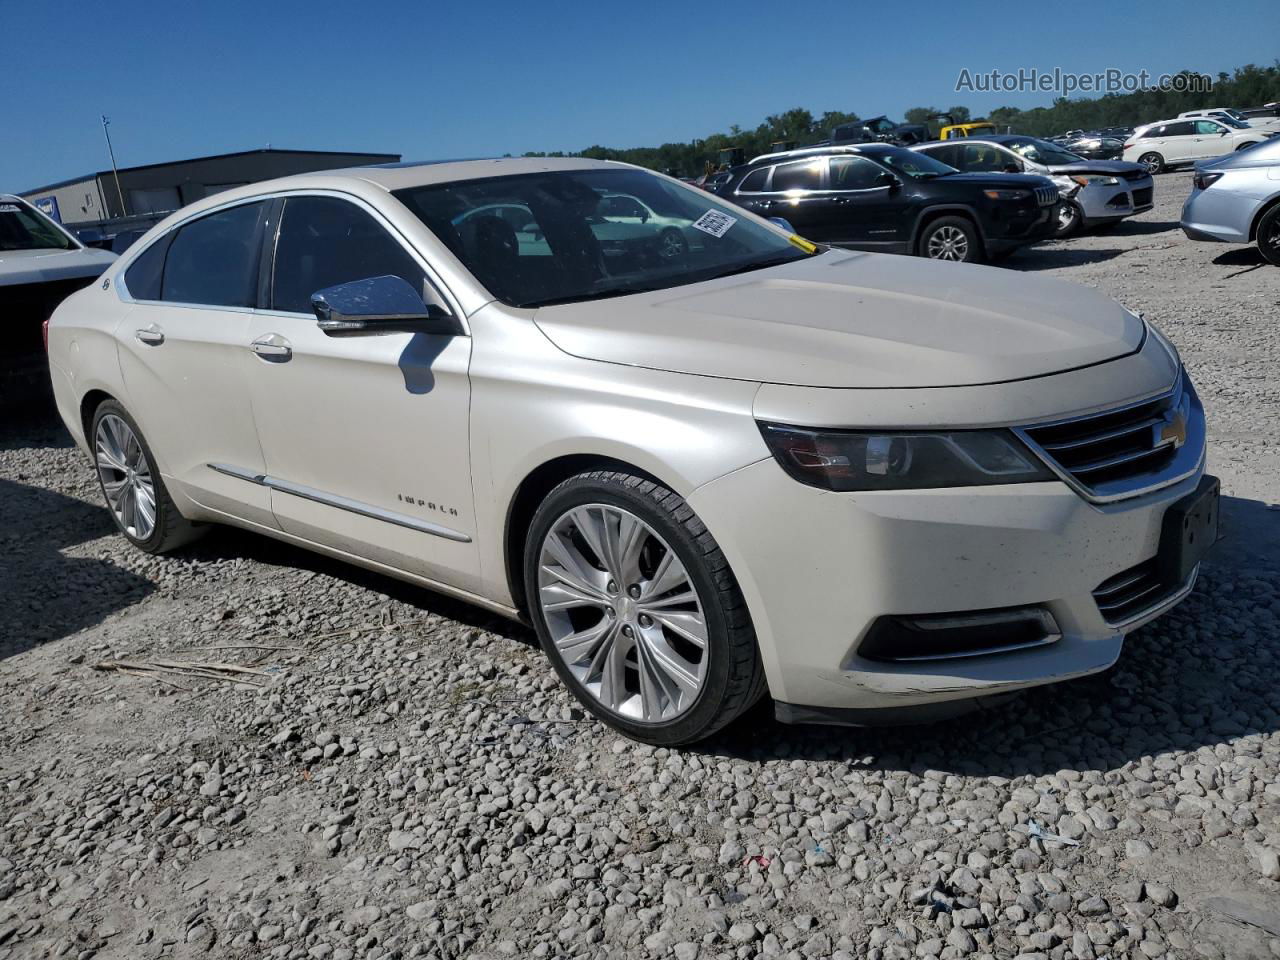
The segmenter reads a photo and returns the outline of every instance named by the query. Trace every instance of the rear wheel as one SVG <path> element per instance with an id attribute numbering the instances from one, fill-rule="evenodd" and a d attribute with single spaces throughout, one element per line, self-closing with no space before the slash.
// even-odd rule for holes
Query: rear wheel
<path id="1" fill-rule="evenodd" d="M 1153 152 L 1149 152 L 1139 156 L 1139 163 L 1143 164 L 1152 175 L 1158 174 L 1164 170 L 1165 164 L 1164 159 L 1159 153 Z"/>
<path id="2" fill-rule="evenodd" d="M 1264 258 L 1271 264 L 1280 266 L 1280 205 L 1273 207 L 1263 215 L 1257 227 L 1256 240 L 1259 250 Z"/>
<path id="3" fill-rule="evenodd" d="M 146 552 L 156 554 L 165 552 L 190 541 L 200 534 L 202 529 L 181 516 L 169 495 L 150 450 L 136 424 L 120 404 L 113 400 L 106 400 L 95 411 L 90 435 L 100 487 L 109 510 L 118 528 L 131 543 Z"/>
<path id="4" fill-rule="evenodd" d="M 679 229 L 672 227 L 667 227 L 659 235 L 659 255 L 665 261 L 678 261 L 688 254 L 688 244 L 686 239 Z"/>
<path id="5" fill-rule="evenodd" d="M 972 223 L 963 217 L 939 217 L 927 225 L 920 238 L 919 249 L 921 255 L 931 259 L 975 263 L 983 263 L 984 257 L 981 238 Z"/>
<path id="6" fill-rule="evenodd" d="M 634 739 L 657 745 L 678 745 L 703 739 L 732 721 L 753 704 L 764 691 L 763 670 L 746 605 L 722 551 L 683 498 L 653 481 L 619 472 L 601 471 L 574 476 L 554 489 L 535 513 L 524 553 L 525 592 L 541 644 L 564 682 L 591 713 Z"/>

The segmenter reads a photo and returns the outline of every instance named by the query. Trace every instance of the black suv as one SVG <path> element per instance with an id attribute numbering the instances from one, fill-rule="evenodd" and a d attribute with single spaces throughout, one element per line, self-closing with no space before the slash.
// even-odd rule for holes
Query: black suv
<path id="1" fill-rule="evenodd" d="M 820 147 L 763 156 L 733 170 L 730 179 L 716 188 L 717 195 L 765 217 L 785 219 L 799 235 L 813 241 L 862 250 L 919 255 L 937 259 L 980 262 L 1048 237 L 1056 224 L 1057 187 L 1047 178 L 1032 175 L 966 174 L 922 154 L 884 143 L 843 147 Z"/>

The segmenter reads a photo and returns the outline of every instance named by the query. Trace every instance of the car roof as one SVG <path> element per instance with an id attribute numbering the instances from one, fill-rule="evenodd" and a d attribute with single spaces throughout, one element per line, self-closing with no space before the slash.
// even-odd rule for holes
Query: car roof
<path id="1" fill-rule="evenodd" d="M 1005 144 L 1016 141 L 1044 139 L 1021 134 L 1000 134 L 985 134 L 978 136 L 941 140 L 928 141 L 920 144 L 913 144 L 911 148 L 916 149 L 921 147 L 945 145 L 950 146 L 965 143 L 982 143 Z"/>
<path id="2" fill-rule="evenodd" d="M 846 153 L 860 153 L 871 154 L 884 153 L 901 148 L 891 144 L 876 142 L 854 144 L 818 146 L 765 154 L 752 158 L 745 166 L 753 166 L 760 163 Z"/>
<path id="3" fill-rule="evenodd" d="M 325 190 L 360 193 L 392 192 L 403 189 L 452 182 L 547 172 L 583 170 L 637 170 L 642 168 L 616 161 L 573 158 L 506 158 L 428 161 L 345 168 L 297 174 L 254 183 L 224 191 L 189 204 L 161 222 L 164 227 L 210 209 L 241 201 L 297 190 Z"/>

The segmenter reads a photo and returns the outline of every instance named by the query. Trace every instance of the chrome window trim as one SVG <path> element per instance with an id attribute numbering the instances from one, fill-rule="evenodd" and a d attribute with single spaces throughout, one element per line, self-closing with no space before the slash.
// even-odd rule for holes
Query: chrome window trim
<path id="1" fill-rule="evenodd" d="M 326 492 L 269 475 L 222 463 L 207 463 L 208 467 L 216 472 L 280 492 L 370 518 L 460 543 L 471 543 L 471 537 L 446 526 L 389 510 L 339 495 Z"/>
<path id="2" fill-rule="evenodd" d="M 463 327 L 462 336 L 470 336 L 469 324 L 458 300 L 427 260 L 405 236 L 377 208 L 358 195 L 333 188 L 313 188 L 303 187 L 272 192 L 234 200 L 191 214 L 170 226 L 136 251 L 130 250 L 128 259 L 116 266 L 114 288 L 121 301 L 130 304 L 156 306 L 168 306 L 245 314 L 314 319 L 314 314 L 245 307 L 224 306 L 163 300 L 149 300 L 134 298 L 128 290 L 125 275 L 136 259 L 162 238 L 203 217 L 247 204 L 307 196 L 327 196 L 351 202 L 371 215 L 424 271 L 428 281 L 447 304 Z M 278 236 L 278 223 L 273 248 Z"/>
<path id="3" fill-rule="evenodd" d="M 1207 444 L 1203 444 L 1194 466 L 1147 483 L 1136 483 L 1114 493 L 1097 494 L 1063 467 L 1028 434 L 1030 430 L 1052 427 L 1090 420 L 1099 417 L 1122 412 L 1157 401 L 1175 397 L 1183 391 L 1185 371 L 1180 368 L 1172 388 L 1118 406 L 1105 408 L 1091 413 L 1011 427 L 1015 435 L 1059 478 L 1090 503 L 1104 505 L 1138 497 L 1175 485 L 1197 474 L 1204 469 L 1207 461 Z"/>

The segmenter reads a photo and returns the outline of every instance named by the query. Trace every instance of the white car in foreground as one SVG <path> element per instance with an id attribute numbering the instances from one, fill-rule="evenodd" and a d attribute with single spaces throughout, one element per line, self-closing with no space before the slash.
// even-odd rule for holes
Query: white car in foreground
<path id="1" fill-rule="evenodd" d="M 252 529 L 436 589 L 532 623 L 557 672 L 592 713 L 639 740 L 673 745 L 709 736 L 768 691 L 782 720 L 860 723 L 945 715 L 984 697 L 1096 672 L 1116 661 L 1124 636 L 1189 593 L 1216 528 L 1217 482 L 1206 475 L 1203 409 L 1172 345 L 1139 317 L 1085 287 L 980 267 L 820 248 L 680 182 L 619 163 L 563 159 L 507 159 L 313 173 L 225 192 L 173 214 L 133 246 L 102 283 L 70 299 L 52 319 L 49 350 L 58 409 L 77 442 L 92 458 L 116 524 L 142 550 L 165 551 L 214 521 Z M 628 196 L 703 240 L 675 259 L 626 248 L 606 258 L 593 228 L 603 196 Z M 501 210 L 530 214 L 545 244 L 522 244 Z"/>

